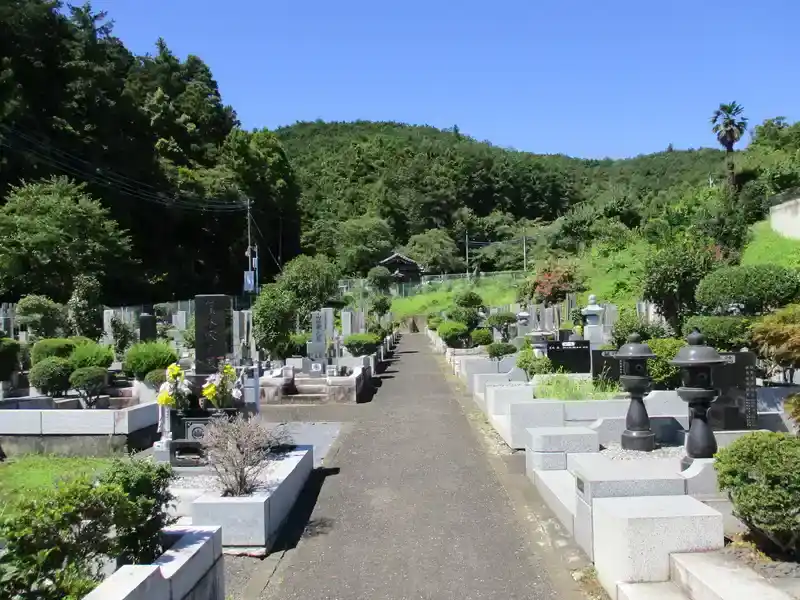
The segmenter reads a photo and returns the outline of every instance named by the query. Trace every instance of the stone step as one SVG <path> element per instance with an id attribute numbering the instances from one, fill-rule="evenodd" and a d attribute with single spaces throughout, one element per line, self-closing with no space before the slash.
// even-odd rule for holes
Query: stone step
<path id="1" fill-rule="evenodd" d="M 322 404 L 327 403 L 327 394 L 293 394 L 291 395 L 282 395 L 274 401 L 267 403 L 260 403 L 263 405 L 283 405 L 302 404 L 306 405 L 313 404 Z"/>
<path id="2" fill-rule="evenodd" d="M 296 385 L 297 393 L 303 395 L 315 394 L 322 395 L 326 394 L 328 388 L 327 384 L 299 384 L 301 385 Z"/>
<path id="3" fill-rule="evenodd" d="M 691 600 L 792 600 L 791 596 L 770 584 L 769 581 L 751 569 L 731 558 L 716 552 L 704 553 L 679 553 L 670 555 L 670 569 L 672 582 L 683 590 Z"/>
<path id="4" fill-rule="evenodd" d="M 670 582 L 664 582 L 662 583 L 631 583 L 619 584 L 617 588 L 617 600 L 688 600 L 688 597 L 676 586 Z"/>

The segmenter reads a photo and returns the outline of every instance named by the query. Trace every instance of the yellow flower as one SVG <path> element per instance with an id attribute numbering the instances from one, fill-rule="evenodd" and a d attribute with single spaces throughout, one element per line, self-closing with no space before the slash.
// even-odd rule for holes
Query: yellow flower
<path id="1" fill-rule="evenodd" d="M 202 395 L 207 399 L 212 401 L 216 398 L 217 392 L 217 388 L 215 384 L 210 383 L 203 386 Z"/>
<path id="2" fill-rule="evenodd" d="M 172 380 L 176 380 L 182 378 L 183 373 L 182 370 L 176 362 L 168 366 L 167 371 L 168 378 Z"/>
<path id="3" fill-rule="evenodd" d="M 235 374 L 235 370 L 230 364 L 226 364 L 223 368 L 222 373 L 223 375 L 228 376 L 234 376 Z"/>
<path id="4" fill-rule="evenodd" d="M 164 391 L 159 393 L 157 397 L 157 402 L 159 405 L 171 407 L 175 405 L 175 400 L 173 396 L 168 392 Z"/>

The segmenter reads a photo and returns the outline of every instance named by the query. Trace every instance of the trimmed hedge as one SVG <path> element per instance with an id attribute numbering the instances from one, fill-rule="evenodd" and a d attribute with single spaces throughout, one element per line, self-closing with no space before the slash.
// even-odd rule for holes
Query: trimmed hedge
<path id="1" fill-rule="evenodd" d="M 53 357 L 57 357 L 65 359 L 69 358 L 77 345 L 75 339 L 63 338 L 46 338 L 38 341 L 34 344 L 31 353 L 31 363 L 33 367 L 39 362 L 47 358 Z"/>
<path id="2" fill-rule="evenodd" d="M 435 315 L 428 315 L 426 322 L 428 329 L 433 330 L 431 331 L 436 331 L 443 320 L 439 315 L 433 314 Z"/>
<path id="3" fill-rule="evenodd" d="M 750 330 L 752 322 L 750 318 L 742 316 L 697 316 L 687 319 L 682 330 L 687 333 L 697 329 L 702 333 L 707 344 L 721 351 L 738 351 L 743 347 L 750 347 L 752 343 Z"/>
<path id="4" fill-rule="evenodd" d="M 448 347 L 453 348 L 459 348 L 464 347 L 465 343 L 469 338 L 469 329 L 467 325 L 463 323 L 454 321 L 446 321 L 441 323 L 438 329 L 438 334 Z"/>
<path id="5" fill-rule="evenodd" d="M 19 342 L 10 338 L 0 338 L 0 381 L 8 381 L 13 373 L 19 368 L 20 362 L 20 354 L 21 346 Z"/>
<path id="6" fill-rule="evenodd" d="M 144 378 L 144 382 L 158 390 L 162 384 L 166 382 L 166 369 L 156 369 L 147 373 Z"/>
<path id="7" fill-rule="evenodd" d="M 698 284 L 695 297 L 698 303 L 707 312 L 726 314 L 731 305 L 737 305 L 743 315 L 758 315 L 786 305 L 800 297 L 800 277 L 797 270 L 777 265 L 763 264 L 765 265 L 739 265 L 719 268 L 708 275 Z"/>
<path id="8" fill-rule="evenodd" d="M 755 432 L 743 436 L 718 452 L 714 463 L 719 489 L 727 493 L 732 503 L 735 516 L 759 537 L 766 538 L 787 554 L 797 556 L 800 552 L 800 541 L 797 512 L 800 505 L 800 470 L 796 469 L 800 462 L 800 438 L 785 433 Z"/>
<path id="9" fill-rule="evenodd" d="M 382 339 L 377 335 L 370 333 L 362 333 L 360 334 L 353 334 L 344 339 L 343 344 L 350 354 L 355 357 L 369 355 L 375 353 Z"/>
<path id="10" fill-rule="evenodd" d="M 517 352 L 517 348 L 512 344 L 504 342 L 495 342 L 488 345 L 486 349 L 490 358 L 498 361 L 506 356 L 515 354 Z"/>
<path id="11" fill-rule="evenodd" d="M 70 362 L 74 370 L 86 367 L 101 367 L 108 370 L 114 360 L 114 350 L 109 346 L 105 346 L 92 341 L 76 345 L 69 357 Z"/>
<path id="12" fill-rule="evenodd" d="M 69 390 L 70 384 L 70 377 L 72 370 L 70 363 L 67 359 L 55 356 L 51 356 L 43 359 L 33 365 L 29 373 L 29 381 L 31 385 L 39 390 L 43 394 L 56 397 L 61 396 Z"/>
<path id="13" fill-rule="evenodd" d="M 652 339 L 647 342 L 653 353 L 656 354 L 656 358 L 648 360 L 648 370 L 652 380 L 654 388 L 659 389 L 673 389 L 680 386 L 680 382 L 679 369 L 669 363 L 676 355 L 681 348 L 688 343 L 683 339 L 667 338 L 663 339 Z"/>
<path id="14" fill-rule="evenodd" d="M 449 321 L 459 322 L 465 324 L 470 331 L 474 329 L 479 325 L 481 318 L 476 308 L 464 307 L 457 306 L 448 311 L 447 316 Z"/>
<path id="15" fill-rule="evenodd" d="M 78 391 L 86 406 L 91 409 L 96 403 L 98 398 L 106 388 L 107 369 L 99 366 L 86 366 L 73 371 L 69 378 L 69 383 L 72 388 Z"/>
<path id="16" fill-rule="evenodd" d="M 123 364 L 123 371 L 141 381 L 149 372 L 159 369 L 165 369 L 171 364 L 177 362 L 177 355 L 166 342 L 157 342 L 141 342 L 133 345 L 126 352 Z"/>
<path id="17" fill-rule="evenodd" d="M 474 329 L 470 334 L 473 345 L 478 346 L 487 346 L 493 343 L 494 339 L 492 334 L 490 330 L 486 329 Z"/>
<path id="18" fill-rule="evenodd" d="M 534 350 L 531 345 L 526 345 L 521 349 L 517 358 L 516 366 L 524 371 L 529 380 L 535 375 L 550 374 L 555 372 L 552 362 L 547 356 L 536 356 Z"/>

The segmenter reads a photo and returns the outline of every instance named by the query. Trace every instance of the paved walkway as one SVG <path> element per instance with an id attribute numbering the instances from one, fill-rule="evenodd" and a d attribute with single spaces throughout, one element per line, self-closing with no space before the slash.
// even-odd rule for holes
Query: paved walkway
<path id="1" fill-rule="evenodd" d="M 310 520 L 320 530 L 300 540 L 296 548 L 287 552 L 262 597 L 266 600 L 394 600 L 424 599 L 463 600 L 548 600 L 558 598 L 547 579 L 542 565 L 527 545 L 512 506 L 428 345 L 424 335 L 405 335 L 395 355 L 396 359 L 383 376 L 383 385 L 370 404 L 360 406 L 361 416 L 341 441 L 339 452 L 327 467 L 339 467 L 341 472 L 326 478 Z"/>

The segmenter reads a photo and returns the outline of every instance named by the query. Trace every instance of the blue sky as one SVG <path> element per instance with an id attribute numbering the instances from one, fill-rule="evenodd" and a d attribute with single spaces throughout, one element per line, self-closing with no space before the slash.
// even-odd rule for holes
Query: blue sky
<path id="1" fill-rule="evenodd" d="M 752 125 L 777 114 L 798 120 L 800 46 L 795 41 L 796 22 L 800 21 L 800 3 L 795 0 L 530 0 L 462 1 L 270 0 L 94 0 L 94 9 L 108 11 L 116 32 L 135 53 L 151 52 L 160 35 L 177 55 L 197 54 L 210 65 L 226 102 L 234 106 L 244 127 L 275 127 L 301 120 L 389 120 L 448 127 L 458 124 L 463 133 L 503 146 L 539 153 L 561 153 L 583 157 L 622 157 L 662 150 L 672 143 L 677 149 L 715 145 L 707 120 L 720 102 L 736 100 L 744 106 Z"/>

